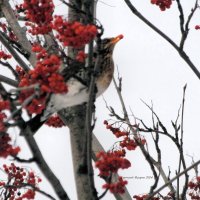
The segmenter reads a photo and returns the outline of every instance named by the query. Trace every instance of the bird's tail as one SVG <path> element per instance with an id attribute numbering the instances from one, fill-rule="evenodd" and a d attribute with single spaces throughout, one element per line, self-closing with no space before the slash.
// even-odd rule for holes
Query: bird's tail
<path id="1" fill-rule="evenodd" d="M 21 130 L 21 133 L 19 134 L 23 135 L 24 132 L 28 130 L 28 128 L 30 129 L 33 134 L 35 134 L 48 119 L 48 118 L 54 113 L 48 110 L 47 111 L 45 110 L 44 109 L 42 113 L 37 115 L 28 121 L 24 123 L 24 125 Z"/>
<path id="2" fill-rule="evenodd" d="M 43 115 L 44 114 L 39 114 L 37 115 L 28 121 L 26 122 L 25 123 L 22 129 L 21 128 L 21 133 L 19 134 L 24 135 L 25 132 L 29 130 L 27 129 L 31 130 L 31 131 L 34 135 L 41 127 L 46 121 L 47 120 L 41 120 L 41 119 Z"/>

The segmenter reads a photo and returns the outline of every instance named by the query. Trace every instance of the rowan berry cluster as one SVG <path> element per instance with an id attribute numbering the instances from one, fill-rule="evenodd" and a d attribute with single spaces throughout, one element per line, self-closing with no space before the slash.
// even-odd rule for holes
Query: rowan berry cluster
<path id="1" fill-rule="evenodd" d="M 54 115 L 56 116 L 52 116 L 44 123 L 47 125 L 51 127 L 58 128 L 65 126 L 63 122 L 58 115 Z"/>
<path id="2" fill-rule="evenodd" d="M 113 127 L 111 124 L 109 124 L 107 120 L 104 120 L 104 125 L 106 125 L 106 128 L 110 130 L 117 138 L 125 136 L 128 136 L 130 134 L 128 132 L 124 131 L 122 131 L 118 128 Z"/>
<path id="3" fill-rule="evenodd" d="M 4 52 L 5 51 L 0 51 L 0 61 L 1 59 L 6 60 L 12 58 L 12 56 L 11 55 Z"/>
<path id="4" fill-rule="evenodd" d="M 126 137 L 123 139 L 124 140 L 120 142 L 120 146 L 123 148 L 127 148 L 129 150 L 135 150 L 137 147 L 138 146 L 135 140 L 128 138 L 130 137 Z"/>
<path id="5" fill-rule="evenodd" d="M 29 112 L 30 113 L 34 113 L 38 114 L 42 112 L 42 111 L 45 107 L 46 97 L 48 93 L 65 93 L 68 91 L 67 86 L 64 80 L 63 76 L 60 75 L 59 72 L 61 62 L 59 57 L 57 55 L 53 54 L 49 55 L 40 45 L 34 44 L 36 45 L 33 45 L 32 51 L 37 53 L 37 62 L 35 68 L 31 70 L 21 78 L 21 80 L 19 84 L 19 87 L 27 87 L 32 85 L 39 84 L 40 88 L 40 93 L 38 97 L 33 99 L 31 103 L 30 104 L 26 106 L 26 108 Z M 20 101 L 23 102 L 29 97 L 35 93 L 34 89 L 29 89 L 25 90 L 22 90 L 20 94 Z M 22 74 L 23 74 L 19 68 L 16 70 Z"/>
<path id="6" fill-rule="evenodd" d="M 87 53 L 86 55 L 84 51 L 79 51 L 76 56 L 76 60 L 80 62 L 85 62 L 86 57 L 87 59 Z"/>
<path id="7" fill-rule="evenodd" d="M 5 126 L 4 121 L 7 117 L 7 116 L 4 112 L 0 112 L 0 132 L 5 132 L 6 131 L 6 127 Z"/>
<path id="8" fill-rule="evenodd" d="M 174 194 L 170 192 L 169 192 L 166 196 L 160 195 L 159 194 L 155 196 L 150 198 L 152 200 L 173 200 L 174 198 Z M 150 196 L 147 194 L 143 194 L 141 195 L 135 195 L 132 197 L 136 200 L 145 200 Z"/>
<path id="9" fill-rule="evenodd" d="M 196 25 L 195 28 L 196 30 L 200 30 L 200 25 Z"/>
<path id="10" fill-rule="evenodd" d="M 131 164 L 125 157 L 124 159 L 125 153 L 125 151 L 123 150 L 117 150 L 119 151 L 107 152 L 100 152 L 97 154 L 97 158 L 98 160 L 95 165 L 99 170 L 100 171 L 99 176 L 109 176 L 113 173 L 117 173 L 119 169 L 126 169 L 130 167 L 131 165 Z"/>
<path id="11" fill-rule="evenodd" d="M 17 37 L 16 36 L 12 30 L 13 29 L 9 28 L 7 24 L 2 22 L 0 22 L 0 30 L 2 30 L 2 32 L 6 33 L 6 34 L 10 40 L 15 41 L 17 41 Z"/>
<path id="12" fill-rule="evenodd" d="M 4 111 L 5 110 L 10 110 L 10 102 L 6 100 L 4 101 L 5 100 L 0 100 L 0 132 L 5 132 L 6 130 L 6 128 L 4 124 L 4 121 L 7 117 Z M 1 149 L 1 145 L 0 147 Z"/>
<path id="13" fill-rule="evenodd" d="M 137 138 L 137 143 L 136 140 L 134 138 L 130 138 L 130 133 L 126 131 L 121 131 L 120 128 L 113 127 L 113 125 L 109 124 L 107 120 L 104 120 L 104 124 L 106 125 L 106 128 L 110 130 L 117 138 L 122 137 L 124 138 L 122 139 L 124 140 L 120 141 L 120 146 L 123 148 L 127 148 L 129 150 L 135 150 L 138 146 L 138 142 L 140 142 L 140 144 L 144 145 L 146 142 L 146 140 L 140 137 Z"/>
<path id="14" fill-rule="evenodd" d="M 144 200 L 148 198 L 148 195 L 146 194 L 142 195 L 135 195 L 132 197 L 136 200 Z M 160 200 L 160 198 L 158 197 L 151 197 L 151 200 Z"/>
<path id="15" fill-rule="evenodd" d="M 0 184 L 2 192 L 1 194 L 5 193 L 5 196 L 6 194 L 8 200 L 17 200 L 30 199 L 34 199 L 35 197 L 35 193 L 34 189 L 25 189 L 24 186 L 32 186 L 38 188 L 38 183 L 41 182 L 41 178 L 40 178 L 33 173 L 33 172 L 21 167 L 18 167 L 13 163 L 12 162 L 10 166 L 4 164 L 3 167 L 4 172 L 7 174 L 7 181 L 1 181 Z"/>
<path id="16" fill-rule="evenodd" d="M 19 13 L 24 12 L 24 8 L 23 4 L 17 4 L 19 5 L 15 5 L 15 8 L 18 14 Z"/>
<path id="17" fill-rule="evenodd" d="M 161 11 L 165 11 L 165 10 L 170 8 L 172 4 L 172 0 L 151 0 L 151 3 L 156 5 L 159 6 L 159 7 Z"/>
<path id="18" fill-rule="evenodd" d="M 71 46 L 75 48 L 80 48 L 94 39 L 97 33 L 97 29 L 95 25 L 85 25 L 81 23 L 76 21 L 74 22 L 69 22 L 66 20 L 61 16 L 55 16 L 55 18 L 52 24 L 52 28 L 57 31 L 57 33 L 56 37 L 63 45 L 64 46 Z"/>
<path id="19" fill-rule="evenodd" d="M 8 31 L 7 30 L 7 24 L 2 22 L 0 22 L 0 29 L 4 32 Z"/>
<path id="20" fill-rule="evenodd" d="M 142 137 L 137 134 L 137 142 L 135 139 L 136 136 L 132 135 L 132 139 L 131 140 L 131 135 L 129 131 L 126 131 L 126 129 L 121 130 L 122 126 L 117 123 L 109 124 L 107 120 L 104 120 L 104 124 L 108 130 L 109 129 L 117 138 L 123 138 L 123 140 L 119 142 L 120 150 L 113 151 L 105 153 L 106 152 L 101 152 L 97 155 L 98 161 L 96 162 L 96 166 L 99 170 L 100 171 L 99 175 L 105 177 L 109 177 L 113 173 L 117 173 L 119 168 L 120 169 L 126 169 L 130 167 L 131 165 L 130 161 L 125 158 L 126 152 L 125 148 L 128 150 L 135 150 L 136 148 L 139 144 L 144 145 L 146 142 L 146 140 L 141 138 Z M 103 188 L 108 189 L 112 192 L 115 193 L 124 193 L 124 187 L 127 183 L 127 181 L 125 181 L 120 177 L 117 183 L 106 183 L 103 187 Z"/>
<path id="21" fill-rule="evenodd" d="M 9 156 L 16 156 L 20 151 L 20 147 L 16 146 L 18 147 L 13 147 L 11 143 L 10 145 L 11 140 L 10 135 L 9 137 L 8 133 L 4 132 L 1 132 L 0 135 L 0 157 L 5 158 L 7 158 Z"/>
<path id="22" fill-rule="evenodd" d="M 193 180 L 191 180 L 188 184 L 188 189 L 189 187 L 188 193 L 192 200 L 194 199 L 195 200 L 200 200 L 200 176 L 196 176 L 198 177 L 193 178 Z"/>
<path id="23" fill-rule="evenodd" d="M 42 34 L 46 34 L 50 32 L 52 30 L 50 24 L 53 19 L 52 15 L 54 11 L 54 5 L 52 0 L 24 0 L 24 2 L 22 5 L 22 7 L 25 11 L 26 18 L 30 21 L 25 23 L 27 24 L 26 25 L 31 27 L 32 28 L 28 31 L 32 34 L 35 35 Z"/>
<path id="24" fill-rule="evenodd" d="M 121 177 L 119 177 L 118 180 L 118 182 L 114 183 L 107 183 L 103 185 L 104 190 L 105 189 L 109 189 L 111 193 L 118 193 L 123 194 L 125 192 L 124 188 L 125 186 L 128 182 Z"/>
<path id="25" fill-rule="evenodd" d="M 7 110 L 11 109 L 10 108 L 10 102 L 7 100 L 0 100 L 0 111 L 8 109 Z"/>
<path id="26" fill-rule="evenodd" d="M 97 159 L 98 159 L 95 164 L 95 165 L 99 170 L 99 176 L 104 177 L 108 177 L 112 175 L 113 173 L 117 173 L 119 169 L 126 169 L 130 167 L 131 165 L 130 161 L 125 158 L 124 159 L 125 154 L 125 150 L 120 150 L 116 151 L 104 152 L 99 152 L 97 155 Z M 121 176 L 118 181 L 119 182 L 113 183 L 107 183 L 103 185 L 103 188 L 109 189 L 111 193 L 112 192 L 119 193 L 124 193 L 124 187 L 127 183 L 127 181 L 124 181 Z"/>
<path id="27" fill-rule="evenodd" d="M 17 65 L 15 70 L 17 73 L 20 80 L 25 77 L 26 74 L 24 70 L 23 71 L 23 67 L 22 69 L 21 67 Z"/>

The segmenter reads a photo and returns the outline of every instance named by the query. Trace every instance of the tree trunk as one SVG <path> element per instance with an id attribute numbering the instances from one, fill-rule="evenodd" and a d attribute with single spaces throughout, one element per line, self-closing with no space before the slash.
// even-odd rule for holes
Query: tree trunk
<path id="1" fill-rule="evenodd" d="M 77 194 L 79 200 L 93 200 L 97 199 L 96 195 L 93 193 L 89 184 L 89 178 L 87 170 L 87 166 L 85 162 L 85 147 L 86 139 L 85 132 L 86 134 L 85 127 L 85 118 L 86 106 L 84 105 L 80 105 L 64 110 L 66 111 L 62 111 L 62 115 L 60 115 L 63 121 L 66 123 L 70 130 L 71 149 L 72 153 L 73 165 L 75 182 L 76 186 Z M 64 115 L 64 120 L 63 118 Z"/>
<path id="2" fill-rule="evenodd" d="M 98 199 L 97 196 L 96 190 L 92 187 L 91 186 L 90 176 L 93 176 L 93 174 L 89 174 L 86 159 L 87 156 L 86 151 L 86 147 L 87 133 L 85 129 L 86 121 L 86 106 L 84 105 L 79 105 L 66 110 L 65 115 L 65 120 L 70 130 L 71 149 L 72 153 L 73 164 L 75 181 L 76 185 L 77 195 L 79 200 L 94 200 Z M 83 4 L 85 3 L 79 0 L 73 0 L 69 1 L 69 3 L 74 6 L 78 9 L 72 9 L 74 8 L 69 7 L 69 10 L 68 17 L 70 21 L 82 21 L 82 16 L 78 10 L 84 8 Z M 76 50 L 70 49 L 69 49 L 68 53 L 70 57 L 74 57 L 76 53 Z"/>

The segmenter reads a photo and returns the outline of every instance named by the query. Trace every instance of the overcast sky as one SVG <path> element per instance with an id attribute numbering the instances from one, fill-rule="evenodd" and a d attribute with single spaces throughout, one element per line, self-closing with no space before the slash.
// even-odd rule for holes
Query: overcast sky
<path id="1" fill-rule="evenodd" d="M 169 131 L 173 132 L 171 125 L 171 120 L 175 120 L 182 100 L 183 87 L 187 82 L 184 124 L 184 144 L 185 154 L 193 156 L 196 161 L 200 158 L 199 143 L 199 124 L 200 108 L 199 104 L 200 100 L 200 81 L 172 47 L 165 41 L 142 22 L 134 16 L 125 4 L 123 0 L 103 0 L 98 3 L 97 16 L 105 28 L 104 37 L 112 37 L 120 34 L 124 34 L 124 39 L 119 42 L 116 46 L 114 54 L 115 64 L 118 66 L 120 74 L 123 78 L 123 95 L 127 108 L 132 110 L 135 116 L 144 120 L 147 124 L 151 125 L 151 113 L 146 106 L 142 103 L 141 99 L 150 104 L 153 102 L 155 112 L 156 112 Z M 53 129 L 42 128 L 37 134 L 36 138 L 48 162 L 59 178 L 71 199 L 76 200 L 74 181 L 73 182 L 69 137 L 67 128 L 53 130 Z M 171 9 L 161 12 L 157 6 L 151 4 L 149 0 L 134 0 L 134 4 L 141 13 L 168 35 L 178 44 L 180 40 L 179 15 L 175 1 Z M 148 192 L 153 179 L 140 180 L 134 177 L 144 177 L 152 175 L 139 149 L 128 154 L 129 158 L 133 166 L 121 175 L 134 178 L 128 179 L 129 183 L 128 188 L 130 191 L 131 195 Z M 103 120 L 110 118 L 102 97 L 97 100 L 97 123 L 95 133 L 107 151 L 113 144 L 116 140 L 107 129 L 103 126 Z M 200 32 L 195 30 L 194 26 L 200 23 L 200 15 L 198 11 L 192 21 L 190 26 L 191 30 L 185 48 L 194 64 L 200 69 L 199 45 L 200 43 Z M 163 163 L 167 172 L 168 166 L 171 166 L 171 170 L 173 174 L 179 164 L 174 161 L 178 159 L 174 145 L 170 145 L 170 141 L 162 136 L 161 141 L 163 151 Z M 120 115 L 122 111 L 114 86 L 111 85 L 104 95 L 108 105 L 112 105 Z M 183 1 L 186 14 L 186 19 L 195 1 Z M 53 195 L 52 189 L 44 179 L 40 188 L 46 190 Z M 66 7 L 62 8 L 61 4 L 57 2 L 57 9 L 59 9 L 59 13 L 66 13 Z M 108 195 L 103 199 L 112 200 L 112 196 Z M 22 151 L 21 156 L 28 156 L 27 152 Z M 24 145 L 23 140 L 19 138 L 17 142 Z M 36 200 L 46 199 L 38 195 Z M 40 176 L 40 172 L 35 167 L 35 172 Z M 187 162 L 189 166 L 191 159 L 188 157 Z M 100 187 L 100 181 L 96 184 Z M 150 151 L 152 146 L 149 143 Z M 146 134 L 145 137 L 149 138 Z"/>

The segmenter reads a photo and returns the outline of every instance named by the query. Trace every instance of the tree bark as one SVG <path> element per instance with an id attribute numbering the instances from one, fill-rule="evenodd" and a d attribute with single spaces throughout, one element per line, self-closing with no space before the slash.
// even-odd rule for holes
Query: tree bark
<path id="1" fill-rule="evenodd" d="M 60 115 L 63 121 L 66 123 L 70 130 L 70 135 L 71 147 L 73 163 L 74 175 L 77 193 L 77 196 L 79 200 L 92 200 L 97 199 L 97 196 L 90 191 L 92 191 L 89 184 L 88 172 L 87 171 L 87 166 L 85 162 L 85 152 L 84 152 L 86 140 L 85 131 L 85 118 L 86 106 L 84 105 L 80 105 L 64 110 L 66 111 L 62 111 L 62 115 Z"/>
<path id="2" fill-rule="evenodd" d="M 86 106 L 84 105 L 79 105 L 66 110 L 65 115 L 65 120 L 70 130 L 71 149 L 72 153 L 73 164 L 75 181 L 76 185 L 77 195 L 79 200 L 94 200 L 98 199 L 96 191 L 94 187 L 91 187 L 91 176 L 94 176 L 88 172 L 88 168 L 86 160 L 86 153 L 85 149 L 87 140 L 87 133 L 85 128 L 86 122 Z M 72 0 L 68 2 L 70 3 L 70 4 L 75 6 L 77 8 L 75 9 L 69 6 L 68 19 L 71 21 L 82 21 L 82 16 L 79 11 L 83 8 L 83 2 L 79 0 Z M 68 52 L 69 56 L 73 59 L 77 51 L 70 48 Z"/>

